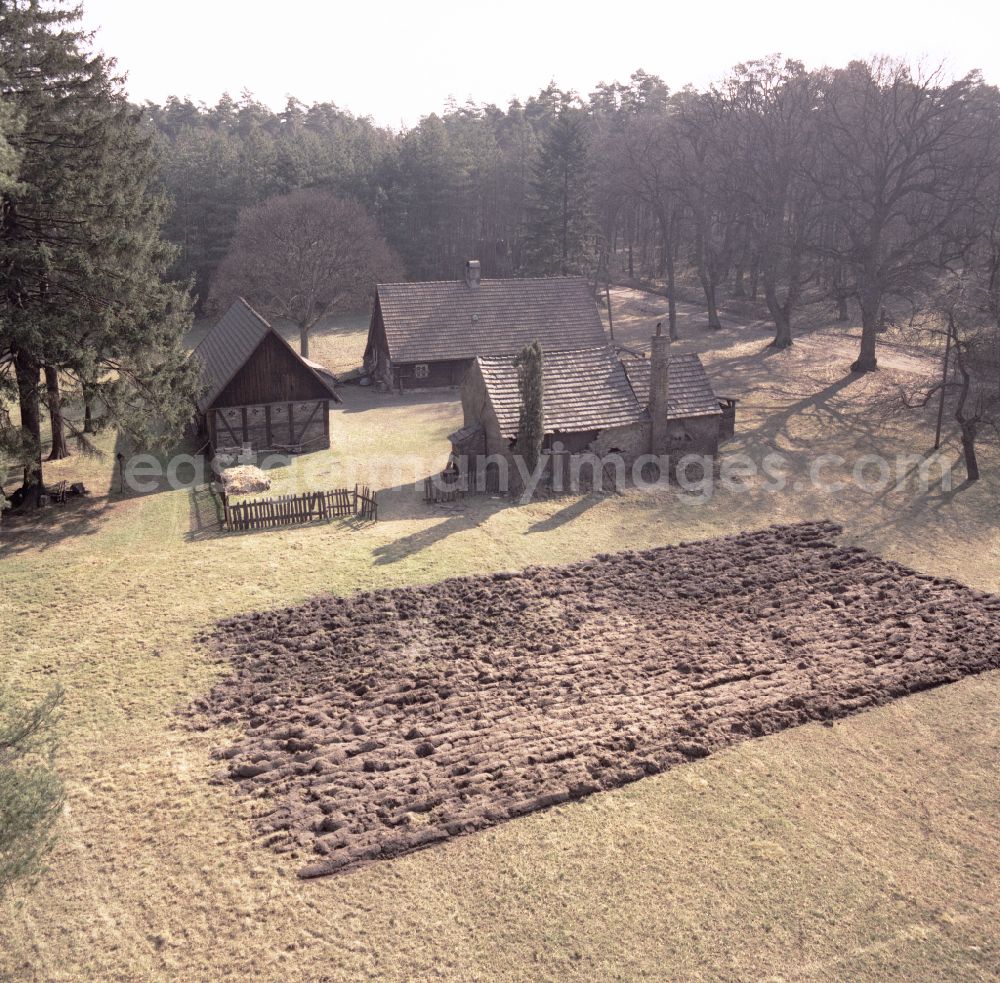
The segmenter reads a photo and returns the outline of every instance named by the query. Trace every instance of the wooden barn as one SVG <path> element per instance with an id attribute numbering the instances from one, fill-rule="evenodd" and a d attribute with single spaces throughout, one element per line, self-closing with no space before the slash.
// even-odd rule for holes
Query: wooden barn
<path id="1" fill-rule="evenodd" d="M 241 297 L 209 332 L 191 356 L 201 362 L 204 390 L 198 404 L 198 430 L 210 443 L 214 452 L 230 453 L 245 449 L 298 453 L 324 449 L 330 446 L 329 423 L 329 402 L 342 402 L 334 389 L 334 377 L 317 365 L 302 358 L 276 330 Z"/>
<path id="2" fill-rule="evenodd" d="M 377 384 L 401 390 L 462 385 L 466 373 L 476 357 L 512 355 L 536 339 L 547 352 L 601 346 L 607 342 L 591 286 L 583 277 L 507 279 L 480 279 L 479 261 L 468 261 L 464 280 L 415 283 L 394 283 L 378 285 L 364 360 L 365 371 Z"/>
<path id="3" fill-rule="evenodd" d="M 668 339 L 660 334 L 653 338 L 651 357 L 619 351 L 608 345 L 568 351 L 543 352 L 543 407 L 546 451 L 558 443 L 569 454 L 591 453 L 601 456 L 617 453 L 628 463 L 644 455 L 716 455 L 720 442 L 733 433 L 722 423 L 728 408 L 735 415 L 735 401 L 718 399 L 698 355 L 691 353 L 670 355 Z M 511 455 L 517 435 L 521 407 L 517 371 L 510 356 L 477 357 L 462 386 L 463 427 L 450 436 L 454 456 L 470 459 L 482 455 Z"/>

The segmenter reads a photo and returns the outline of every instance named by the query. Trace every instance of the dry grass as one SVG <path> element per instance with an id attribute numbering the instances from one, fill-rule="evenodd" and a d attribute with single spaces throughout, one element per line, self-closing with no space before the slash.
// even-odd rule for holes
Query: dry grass
<path id="1" fill-rule="evenodd" d="M 218 535 L 203 496 L 179 490 L 120 497 L 105 462 L 72 459 L 50 468 L 51 476 L 82 477 L 96 494 L 88 503 L 56 513 L 50 526 L 0 532 L 0 631 L 6 680 L 27 694 L 60 680 L 69 692 L 61 764 L 70 790 L 61 843 L 38 889 L 0 910 L 0 976 L 30 979 L 638 979 L 994 978 L 1000 971 L 996 930 L 1000 877 L 994 854 L 1000 823 L 996 772 L 1000 734 L 1000 675 L 991 674 L 907 699 L 828 728 L 809 726 L 740 747 L 656 778 L 348 876 L 301 883 L 289 862 L 252 846 L 248 809 L 223 786 L 208 785 L 220 733 L 193 734 L 177 725 L 175 710 L 204 691 L 217 671 L 193 637 L 213 620 L 239 611 L 293 603 L 320 592 L 433 581 L 447 575 L 564 561 L 629 545 L 655 545 L 820 515 L 845 523 L 847 539 L 922 569 L 1000 592 L 997 454 L 985 453 L 985 479 L 972 487 L 826 495 L 805 488 L 767 495 L 756 481 L 703 502 L 665 492 L 560 499 L 517 507 L 485 497 L 454 509 L 428 509 L 389 472 L 400 449 L 443 464 L 446 435 L 461 418 L 455 396 L 385 397 L 350 388 L 331 419 L 334 449 L 273 473 L 276 492 L 298 480 L 315 485 L 367 480 L 385 490 L 377 526 L 342 523 L 243 535 Z M 929 420 L 876 419 L 868 404 L 891 374 L 845 383 L 840 343 L 821 330 L 791 352 L 767 354 L 763 329 L 727 330 L 708 338 L 693 328 L 686 346 L 705 350 L 710 370 L 741 402 L 737 449 L 783 451 L 798 474 L 816 447 L 848 456 L 927 449 Z M 356 324 L 332 335 L 321 361 L 357 362 L 365 333 Z M 615 313 L 618 336 L 645 337 L 656 312 Z"/>

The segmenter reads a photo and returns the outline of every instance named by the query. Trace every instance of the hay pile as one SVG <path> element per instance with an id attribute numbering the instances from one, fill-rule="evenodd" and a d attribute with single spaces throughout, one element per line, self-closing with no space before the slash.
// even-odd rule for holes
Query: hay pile
<path id="1" fill-rule="evenodd" d="M 228 495 L 236 495 L 251 494 L 268 490 L 271 486 L 270 480 L 266 473 L 256 466 L 246 465 L 228 468 L 223 471 L 221 476 L 225 490 Z"/>

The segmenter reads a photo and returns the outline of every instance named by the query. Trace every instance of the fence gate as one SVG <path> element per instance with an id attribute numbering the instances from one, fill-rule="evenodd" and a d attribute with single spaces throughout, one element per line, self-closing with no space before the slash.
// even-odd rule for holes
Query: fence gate
<path id="1" fill-rule="evenodd" d="M 377 503 L 376 494 L 366 486 L 361 487 L 355 486 L 355 512 L 360 518 L 373 521 L 377 521 Z"/>

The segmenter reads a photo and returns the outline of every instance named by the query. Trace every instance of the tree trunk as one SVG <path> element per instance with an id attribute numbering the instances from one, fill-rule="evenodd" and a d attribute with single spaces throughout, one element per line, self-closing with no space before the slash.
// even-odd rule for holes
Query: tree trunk
<path id="1" fill-rule="evenodd" d="M 838 314 L 838 321 L 842 323 L 849 321 L 848 296 L 843 280 L 842 273 L 839 264 L 834 273 L 831 287 L 831 291 L 837 304 Z"/>
<path id="2" fill-rule="evenodd" d="M 661 212 L 660 219 L 663 235 L 663 254 L 668 304 L 668 315 L 669 337 L 672 342 L 678 340 L 677 319 L 677 310 L 675 290 L 675 270 L 674 247 L 672 234 L 674 223 L 666 219 Z"/>
<path id="3" fill-rule="evenodd" d="M 52 441 L 50 453 L 48 457 L 49 461 L 59 460 L 69 456 L 69 450 L 66 442 L 60 395 L 58 373 L 55 367 L 45 364 L 44 371 Z"/>
<path id="4" fill-rule="evenodd" d="M 303 358 L 309 358 L 309 328 L 300 326 L 300 353 Z"/>
<path id="5" fill-rule="evenodd" d="M 980 473 L 975 445 L 978 427 L 978 418 L 966 416 L 965 408 L 970 395 L 972 379 L 964 359 L 962 346 L 959 340 L 957 324 L 953 313 L 949 313 L 948 325 L 949 337 L 953 344 L 957 369 L 962 380 L 961 391 L 955 411 L 955 418 L 960 427 L 962 446 L 967 475 L 967 479 L 970 483 L 979 480 Z"/>
<path id="6" fill-rule="evenodd" d="M 777 349 L 786 349 L 792 346 L 791 318 L 789 309 L 779 301 L 775 284 L 770 279 L 765 279 L 764 288 L 767 306 L 775 325 L 775 336 L 770 346 Z"/>
<path id="7" fill-rule="evenodd" d="M 745 271 L 741 265 L 736 271 L 734 276 L 733 297 L 739 299 L 743 299 L 746 297 L 745 282 Z"/>
<path id="8" fill-rule="evenodd" d="M 672 244 L 667 253 L 666 283 L 667 287 L 669 337 L 672 342 L 678 340 L 676 291 L 675 286 L 675 269 L 673 248 Z"/>
<path id="9" fill-rule="evenodd" d="M 968 421 L 962 424 L 961 435 L 962 448 L 967 475 L 967 479 L 970 483 L 979 480 L 980 472 L 975 445 L 977 433 L 977 428 L 974 422 Z"/>
<path id="10" fill-rule="evenodd" d="M 863 294 L 861 302 L 862 314 L 862 336 L 859 357 L 851 366 L 851 371 L 855 373 L 865 373 L 877 370 L 876 343 L 878 332 L 880 305 L 880 298 L 869 294 Z"/>
<path id="11" fill-rule="evenodd" d="M 708 328 L 715 330 L 719 330 L 722 326 L 718 315 L 715 284 L 712 279 L 703 268 L 699 268 L 699 276 L 705 295 L 708 314 Z"/>
<path id="12" fill-rule="evenodd" d="M 24 461 L 22 508 L 28 509 L 38 507 L 39 495 L 44 491 L 41 456 L 41 418 L 38 387 L 39 375 L 39 365 L 31 355 L 19 350 L 15 355 L 15 372 L 18 388 Z"/>
<path id="13" fill-rule="evenodd" d="M 86 383 L 82 383 L 82 387 L 84 407 L 84 415 L 83 432 L 86 434 L 92 434 L 96 432 L 93 416 L 93 397 L 89 387 Z"/>
<path id="14" fill-rule="evenodd" d="M 568 170 L 564 169 L 563 182 L 562 210 L 561 245 L 561 273 L 564 277 L 568 272 L 568 214 L 569 210 L 568 203 Z"/>

